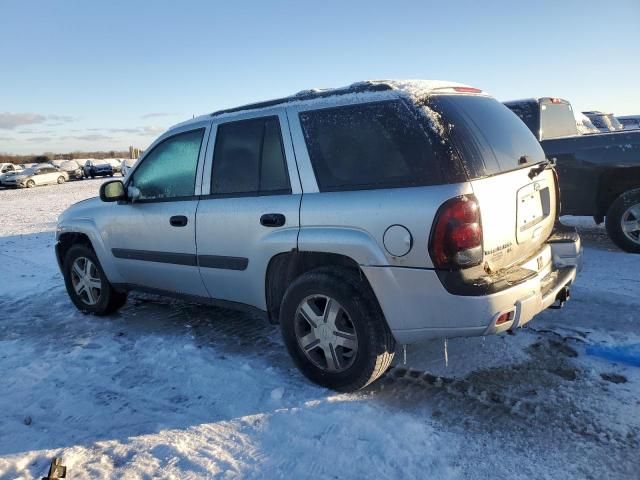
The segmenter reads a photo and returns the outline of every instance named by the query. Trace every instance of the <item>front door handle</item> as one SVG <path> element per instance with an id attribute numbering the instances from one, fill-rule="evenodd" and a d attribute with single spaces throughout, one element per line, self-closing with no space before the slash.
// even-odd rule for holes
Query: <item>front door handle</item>
<path id="1" fill-rule="evenodd" d="M 178 216 L 174 216 L 170 217 L 170 225 L 176 227 L 182 227 L 186 226 L 188 222 L 188 218 L 186 216 L 180 215 L 176 215 Z"/>
<path id="2" fill-rule="evenodd" d="M 276 213 L 268 213 L 270 214 L 265 214 L 260 217 L 260 222 L 262 226 L 269 227 L 279 227 L 284 225 L 286 221 L 286 217 L 282 214 Z"/>

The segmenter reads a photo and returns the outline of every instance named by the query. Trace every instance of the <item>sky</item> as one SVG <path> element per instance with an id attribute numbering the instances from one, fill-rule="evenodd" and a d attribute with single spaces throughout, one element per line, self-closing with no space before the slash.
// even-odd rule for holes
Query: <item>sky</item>
<path id="1" fill-rule="evenodd" d="M 341 86 L 365 79 L 412 78 L 451 80 L 479 87 L 501 100 L 541 96 L 558 96 L 570 100 L 578 110 L 604 110 L 620 114 L 640 114 L 640 0 L 515 2 L 511 1 L 313 1 L 169 1 L 111 0 L 107 2 L 0 0 L 0 152 L 25 154 L 30 153 L 128 149 L 129 144 L 144 148 L 169 126 L 197 115 L 224 108 L 286 95 L 308 88 Z"/>

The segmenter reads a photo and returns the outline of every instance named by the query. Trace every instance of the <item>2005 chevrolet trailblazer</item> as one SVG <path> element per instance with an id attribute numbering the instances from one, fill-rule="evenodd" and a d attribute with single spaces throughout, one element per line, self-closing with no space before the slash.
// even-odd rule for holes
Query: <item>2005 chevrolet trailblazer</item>
<path id="1" fill-rule="evenodd" d="M 513 112 L 480 90 L 451 82 L 362 82 L 342 89 L 305 91 L 291 97 L 221 111 L 176 125 L 154 142 L 124 181 L 108 181 L 101 186 L 100 196 L 74 205 L 59 218 L 56 251 L 69 295 L 78 309 L 100 315 L 112 312 L 124 304 L 127 290 L 137 289 L 170 294 L 228 306 L 248 306 L 280 324 L 287 349 L 300 370 L 314 382 L 340 390 L 358 389 L 377 379 L 391 364 L 396 341 L 405 344 L 432 338 L 491 334 L 522 326 L 543 309 L 566 300 L 581 259 L 580 239 L 575 232 L 557 223 L 559 205 L 556 176 L 534 136 Z"/>

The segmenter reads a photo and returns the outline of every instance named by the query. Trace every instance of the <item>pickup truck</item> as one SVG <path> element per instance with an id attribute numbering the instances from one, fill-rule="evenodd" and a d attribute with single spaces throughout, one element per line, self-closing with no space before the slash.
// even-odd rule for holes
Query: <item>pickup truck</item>
<path id="1" fill-rule="evenodd" d="M 627 252 L 640 253 L 640 130 L 587 134 L 579 135 L 573 110 L 570 102 L 559 98 L 544 97 L 504 102 L 528 127 L 540 142 L 547 157 L 556 166 L 561 194 L 561 214 L 566 215 L 592 216 L 598 225 L 604 221 L 609 236 L 618 247 Z"/>

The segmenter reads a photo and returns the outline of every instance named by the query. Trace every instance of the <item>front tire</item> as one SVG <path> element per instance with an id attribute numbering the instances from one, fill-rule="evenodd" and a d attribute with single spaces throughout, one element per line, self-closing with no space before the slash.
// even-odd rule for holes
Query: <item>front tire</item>
<path id="1" fill-rule="evenodd" d="M 388 369 L 394 356 L 395 342 L 376 299 L 367 282 L 356 272 L 338 267 L 328 267 L 311 271 L 300 276 L 288 287 L 283 299 L 280 314 L 281 329 L 284 342 L 295 364 L 308 379 L 322 386 L 340 391 L 353 391 L 363 388 L 376 380 Z"/>
<path id="2" fill-rule="evenodd" d="M 71 246 L 65 257 L 63 265 L 63 274 L 68 295 L 76 307 L 83 313 L 90 313 L 101 316 L 116 312 L 126 301 L 126 293 L 117 292 L 109 282 L 93 250 L 84 244 Z"/>
<path id="3" fill-rule="evenodd" d="M 605 225 L 609 236 L 614 243 L 621 249 L 630 253 L 640 253 L 640 189 L 628 191 L 619 196 L 612 204 L 607 213 L 605 220 Z"/>
<path id="4" fill-rule="evenodd" d="M 58 184 L 62 184 L 65 183 L 65 178 L 63 176 L 59 176 L 61 177 L 58 177 L 57 182 Z"/>
<path id="5" fill-rule="evenodd" d="M 34 188 L 35 186 L 35 182 L 32 180 L 28 180 L 26 184 L 26 187 L 29 188 Z"/>

